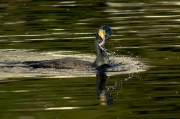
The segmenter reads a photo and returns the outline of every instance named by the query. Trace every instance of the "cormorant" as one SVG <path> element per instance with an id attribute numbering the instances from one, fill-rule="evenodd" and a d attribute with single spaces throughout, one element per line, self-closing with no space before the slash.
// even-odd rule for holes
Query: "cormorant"
<path id="1" fill-rule="evenodd" d="M 110 66 L 109 58 L 107 52 L 105 50 L 104 46 L 105 42 L 108 38 L 108 37 L 112 35 L 112 31 L 110 27 L 105 25 L 106 26 L 101 26 L 98 31 L 96 35 L 95 42 L 96 58 L 95 63 L 95 67 Z"/>
<path id="2" fill-rule="evenodd" d="M 53 60 L 45 61 L 32 61 L 24 62 L 34 68 L 51 68 L 68 69 L 90 69 L 94 68 L 99 69 L 106 69 L 107 67 L 111 67 L 110 64 L 109 58 L 107 53 L 104 47 L 105 42 L 108 38 L 108 37 L 112 35 L 112 31 L 110 27 L 105 25 L 99 28 L 96 34 L 94 45 L 95 45 L 96 55 L 96 59 L 94 63 L 86 61 L 82 61 L 78 59 L 74 58 L 67 57 L 67 58 Z"/>

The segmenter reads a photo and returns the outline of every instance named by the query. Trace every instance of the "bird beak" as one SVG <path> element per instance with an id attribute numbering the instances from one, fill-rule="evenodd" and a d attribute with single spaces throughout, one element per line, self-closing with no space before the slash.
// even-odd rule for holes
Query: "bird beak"
<path id="1" fill-rule="evenodd" d="M 104 43 L 106 39 L 105 38 L 106 33 L 105 30 L 100 29 L 98 35 L 99 33 L 99 35 L 103 40 Z"/>
<path id="2" fill-rule="evenodd" d="M 102 50 L 104 50 L 104 48 L 102 46 L 104 45 L 106 38 L 105 36 L 106 34 L 105 30 L 100 29 L 98 35 L 99 33 L 99 35 L 102 39 L 103 40 L 99 45 Z"/>

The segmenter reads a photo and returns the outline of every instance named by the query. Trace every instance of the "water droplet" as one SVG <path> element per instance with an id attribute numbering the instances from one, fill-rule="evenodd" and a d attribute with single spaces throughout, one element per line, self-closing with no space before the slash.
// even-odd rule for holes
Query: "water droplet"
<path id="1" fill-rule="evenodd" d="M 126 78 L 123 80 L 127 81 L 129 79 Z"/>

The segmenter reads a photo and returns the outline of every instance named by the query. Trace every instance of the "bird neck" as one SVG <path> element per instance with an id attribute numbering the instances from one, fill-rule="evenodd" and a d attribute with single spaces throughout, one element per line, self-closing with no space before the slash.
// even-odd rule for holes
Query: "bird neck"
<path id="1" fill-rule="evenodd" d="M 108 55 L 106 51 L 101 49 L 99 45 L 102 41 L 101 37 L 97 34 L 96 33 L 95 45 L 96 55 L 96 59 L 95 63 L 96 67 L 98 67 L 106 64 L 109 65 L 109 59 Z"/>

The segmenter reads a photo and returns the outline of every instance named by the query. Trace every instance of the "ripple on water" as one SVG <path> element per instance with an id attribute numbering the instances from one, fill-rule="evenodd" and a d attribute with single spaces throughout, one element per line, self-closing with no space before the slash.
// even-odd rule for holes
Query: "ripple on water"
<path id="1" fill-rule="evenodd" d="M 95 59 L 95 55 L 91 54 L 77 54 L 77 52 L 64 51 L 52 52 L 36 52 L 25 50 L 10 49 L 8 50 L 0 50 L 0 55 L 3 56 L 0 60 L 0 71 L 1 79 L 15 77 L 45 77 L 49 78 L 49 77 L 53 78 L 57 78 L 59 77 L 63 78 L 70 77 L 89 77 L 93 76 L 94 77 L 96 73 L 95 74 L 96 70 L 94 68 L 92 69 L 85 69 L 81 68 L 73 69 L 65 69 L 45 68 L 40 68 L 34 69 L 31 67 L 25 64 L 23 64 L 23 62 L 32 61 L 44 61 L 58 59 L 69 57 L 79 59 L 85 61 L 91 62 L 93 63 Z M 110 56 L 111 62 L 115 67 L 112 68 L 107 70 L 108 71 L 108 75 L 122 74 L 145 71 L 144 70 L 146 69 L 143 68 L 145 65 L 136 59 L 130 58 L 131 57 L 119 56 Z"/>

